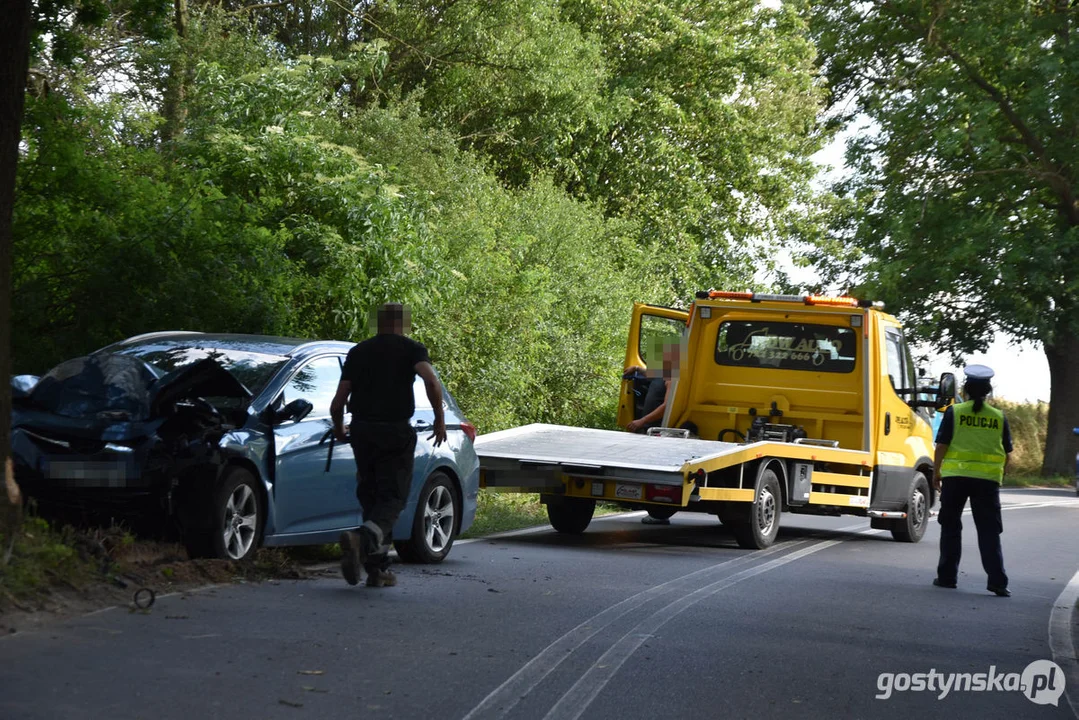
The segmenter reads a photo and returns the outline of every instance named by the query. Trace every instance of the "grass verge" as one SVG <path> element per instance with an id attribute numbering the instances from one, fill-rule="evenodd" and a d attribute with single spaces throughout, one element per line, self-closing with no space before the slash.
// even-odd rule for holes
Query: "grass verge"
<path id="1" fill-rule="evenodd" d="M 471 538 L 548 524 L 546 508 L 540 502 L 538 494 L 493 492 L 481 488 L 477 502 L 477 513 L 475 521 L 471 528 L 460 536 L 463 538 Z M 600 502 L 596 506 L 595 515 L 599 516 L 614 513 L 625 512 L 625 508 L 612 504 Z"/>
<path id="2" fill-rule="evenodd" d="M 1041 477 L 1034 475 L 1006 475 L 1002 484 L 1005 487 L 1009 487 L 1032 488 L 1037 487 L 1060 488 L 1071 488 L 1075 487 L 1075 478 L 1064 476 L 1060 476 L 1048 478 Z"/>

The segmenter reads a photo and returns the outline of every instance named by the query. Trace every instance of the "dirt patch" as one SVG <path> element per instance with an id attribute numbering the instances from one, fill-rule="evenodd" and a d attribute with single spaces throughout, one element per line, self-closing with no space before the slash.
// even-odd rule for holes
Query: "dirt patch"
<path id="1" fill-rule="evenodd" d="M 212 585 L 273 579 L 304 579 L 313 575 L 305 566 L 330 554 L 260 548 L 251 559 L 240 563 L 215 559 L 190 559 L 182 545 L 135 538 L 121 528 L 55 531 L 39 523 L 27 525 L 11 563 L 0 569 L 0 634 L 36 629 L 66 618 L 113 606 L 136 608 L 156 597 Z"/>

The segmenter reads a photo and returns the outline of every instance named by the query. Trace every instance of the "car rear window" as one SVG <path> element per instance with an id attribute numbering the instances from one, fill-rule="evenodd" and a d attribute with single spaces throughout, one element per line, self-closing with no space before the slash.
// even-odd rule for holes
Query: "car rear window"
<path id="1" fill-rule="evenodd" d="M 827 325 L 784 322 L 728 321 L 720 325 L 714 359 L 718 365 L 838 373 L 848 373 L 854 370 L 857 358 L 857 335 L 851 328 Z"/>

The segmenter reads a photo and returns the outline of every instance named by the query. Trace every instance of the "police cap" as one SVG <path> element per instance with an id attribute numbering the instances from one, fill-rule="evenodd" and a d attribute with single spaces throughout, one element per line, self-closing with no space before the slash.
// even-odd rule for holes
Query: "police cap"
<path id="1" fill-rule="evenodd" d="M 965 375 L 968 380 L 984 381 L 988 381 L 992 379 L 994 375 L 994 371 L 989 366 L 978 364 L 973 364 L 965 366 L 964 371 Z"/>

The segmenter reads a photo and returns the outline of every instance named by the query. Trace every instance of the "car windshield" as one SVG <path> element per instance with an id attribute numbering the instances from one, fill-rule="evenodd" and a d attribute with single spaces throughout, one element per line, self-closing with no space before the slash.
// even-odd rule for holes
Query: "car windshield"
<path id="1" fill-rule="evenodd" d="M 287 357 L 273 354 L 218 347 L 202 347 L 192 343 L 183 345 L 156 343 L 146 343 L 116 350 L 118 354 L 136 357 L 149 365 L 161 376 L 198 361 L 209 358 L 217 362 L 239 380 L 254 395 L 258 395 L 278 370 L 288 361 Z"/>

